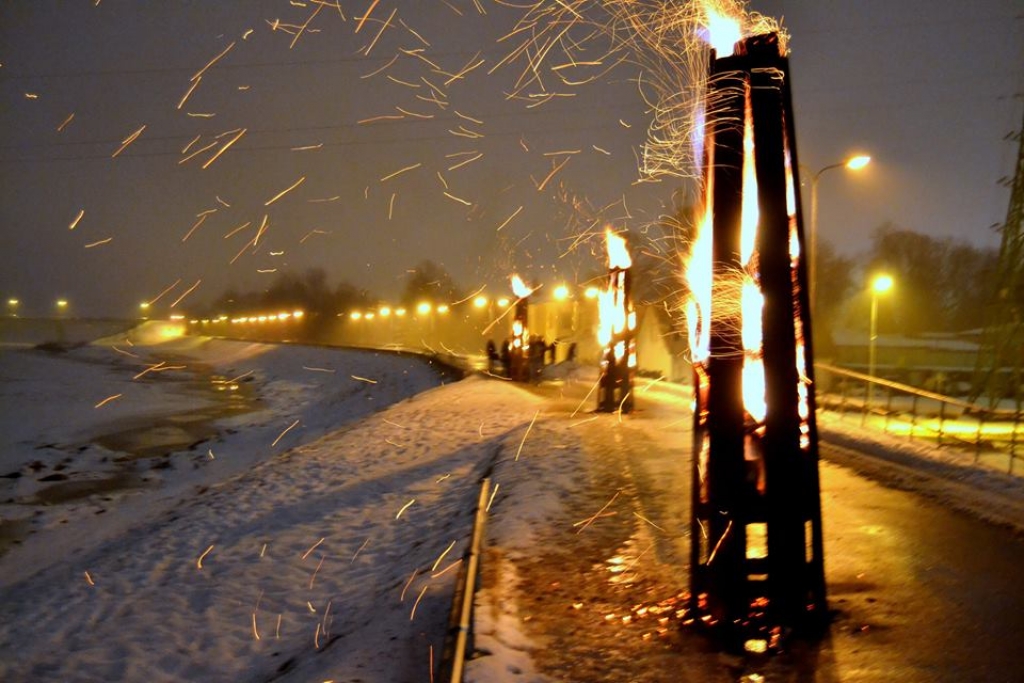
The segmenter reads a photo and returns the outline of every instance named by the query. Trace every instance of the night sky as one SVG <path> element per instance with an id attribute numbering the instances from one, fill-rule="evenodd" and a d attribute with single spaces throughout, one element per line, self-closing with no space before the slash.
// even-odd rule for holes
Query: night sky
<path id="1" fill-rule="evenodd" d="M 498 64 L 524 40 L 520 34 L 500 42 L 523 12 L 490 0 L 341 1 L 341 9 L 288 0 L 130 2 L 123 0 L 12 0 L 0 6 L 0 296 L 19 298 L 21 315 L 49 315 L 60 296 L 80 315 L 134 315 L 140 303 L 168 290 L 154 307 L 157 315 L 194 287 L 173 309 L 183 313 L 233 287 L 249 291 L 267 286 L 280 272 L 324 268 L 331 283 L 348 281 L 386 298 L 400 294 L 409 268 L 428 258 L 446 267 L 463 287 L 504 294 L 513 269 L 538 283 L 571 281 L 600 267 L 604 248 L 585 229 L 607 223 L 631 232 L 634 248 L 671 253 L 657 224 L 693 187 L 681 177 L 638 183 L 638 153 L 652 115 L 640 93 L 645 77 L 636 64 L 586 68 L 599 78 L 583 86 L 562 82 L 554 53 L 543 78 L 550 97 L 512 94 L 525 63 Z M 1018 0 L 899 0 L 764 1 L 748 7 L 780 19 L 791 33 L 791 60 L 800 161 L 812 171 L 859 152 L 872 155 L 873 163 L 860 173 L 832 170 L 820 180 L 821 238 L 853 256 L 867 249 L 872 231 L 886 221 L 921 232 L 995 247 L 1009 192 L 998 180 L 1012 173 L 1017 146 L 1003 137 L 1020 126 L 1024 85 L 1024 10 Z M 300 36 L 294 31 L 317 12 Z"/>

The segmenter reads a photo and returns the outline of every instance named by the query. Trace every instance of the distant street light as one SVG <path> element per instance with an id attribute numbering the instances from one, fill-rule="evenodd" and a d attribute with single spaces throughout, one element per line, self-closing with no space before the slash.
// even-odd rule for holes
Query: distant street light
<path id="1" fill-rule="evenodd" d="M 68 306 L 68 301 L 65 299 L 58 299 L 55 304 L 57 309 L 58 315 L 64 315 L 67 310 Z"/>
<path id="2" fill-rule="evenodd" d="M 830 164 L 810 174 L 811 200 L 809 266 L 809 296 L 812 315 L 816 312 L 816 304 L 818 248 L 818 184 L 821 177 L 827 171 L 838 168 L 846 168 L 850 170 L 861 170 L 871 162 L 871 156 L 859 155 L 849 158 L 839 163 Z M 810 173 L 804 166 L 800 168 Z"/>
<path id="3" fill-rule="evenodd" d="M 877 312 L 879 294 L 885 294 L 892 289 L 894 282 L 892 277 L 886 274 L 879 274 L 872 279 L 871 289 L 870 327 L 869 332 L 869 358 L 868 373 L 873 379 L 876 369 Z M 867 390 L 867 403 L 870 407 L 873 391 L 873 382 L 868 381 Z"/>
<path id="4" fill-rule="evenodd" d="M 563 301 L 568 299 L 570 294 L 568 286 L 564 284 L 560 284 L 554 288 L 553 293 L 553 298 L 559 301 Z"/>
<path id="5" fill-rule="evenodd" d="M 150 302 L 143 302 L 139 304 L 140 311 L 140 315 L 143 320 L 147 319 L 150 306 Z"/>
<path id="6" fill-rule="evenodd" d="M 9 314 L 12 317 L 17 317 L 18 306 L 20 302 L 17 298 L 9 298 L 7 304 L 8 304 Z"/>

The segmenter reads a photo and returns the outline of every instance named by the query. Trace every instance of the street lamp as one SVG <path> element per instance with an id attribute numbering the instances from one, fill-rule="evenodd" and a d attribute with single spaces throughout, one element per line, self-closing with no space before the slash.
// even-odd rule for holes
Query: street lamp
<path id="1" fill-rule="evenodd" d="M 893 278 L 886 274 L 879 274 L 873 278 L 871 286 L 870 328 L 869 333 L 869 355 L 868 374 L 873 378 L 875 374 L 876 360 L 877 320 L 878 296 L 891 290 L 894 283 Z M 872 399 L 873 382 L 869 380 L 867 388 L 867 402 L 869 406 Z"/>
<path id="2" fill-rule="evenodd" d="M 68 305 L 68 301 L 65 299 L 58 299 L 56 302 L 56 308 L 59 316 L 63 316 L 67 309 Z"/>
<path id="3" fill-rule="evenodd" d="M 146 301 L 140 303 L 139 307 L 140 309 L 140 316 L 143 320 L 147 319 L 150 306 L 150 303 Z"/>
<path id="4" fill-rule="evenodd" d="M 846 168 L 850 170 L 861 170 L 871 162 L 871 156 L 859 155 L 848 158 L 842 162 L 828 165 L 811 174 L 810 186 L 811 190 L 810 240 L 809 261 L 810 268 L 809 279 L 809 297 L 812 316 L 816 309 L 818 246 L 818 184 L 821 177 L 827 171 L 838 168 Z M 806 167 L 800 167 L 807 171 Z"/>
<path id="5" fill-rule="evenodd" d="M 20 301 L 16 298 L 9 298 L 7 304 L 8 304 L 9 314 L 12 317 L 17 317 L 17 312 Z"/>

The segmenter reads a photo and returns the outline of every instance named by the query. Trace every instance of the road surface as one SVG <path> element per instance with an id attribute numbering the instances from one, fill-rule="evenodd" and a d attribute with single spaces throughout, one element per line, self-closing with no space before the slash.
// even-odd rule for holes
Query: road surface
<path id="1" fill-rule="evenodd" d="M 587 465 L 574 490 L 565 491 L 561 519 L 553 520 L 529 558 L 511 561 L 505 553 L 485 561 L 484 586 L 509 573 L 492 565 L 515 561 L 517 611 L 530 638 L 544 645 L 532 653 L 539 673 L 557 681 L 779 681 L 864 683 L 871 681 L 1021 681 L 1018 648 L 1024 628 L 1024 593 L 1019 589 L 1024 543 L 1015 533 L 942 506 L 914 492 L 894 489 L 859 475 L 848 465 L 866 456 L 823 442 L 821 476 L 828 601 L 834 616 L 828 635 L 818 643 L 796 643 L 783 655 L 738 657 L 717 653 L 704 638 L 679 624 L 687 584 L 690 457 L 690 414 L 683 396 L 657 391 L 637 398 L 638 410 L 628 417 L 591 413 L 593 398 L 583 401 L 587 386 L 533 388 L 549 399 L 544 425 L 577 440 Z"/>

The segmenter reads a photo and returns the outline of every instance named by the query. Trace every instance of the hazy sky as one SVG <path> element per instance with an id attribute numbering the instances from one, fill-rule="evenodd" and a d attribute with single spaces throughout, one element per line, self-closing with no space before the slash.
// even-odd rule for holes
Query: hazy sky
<path id="1" fill-rule="evenodd" d="M 199 283 L 176 309 L 214 298 L 230 284 L 244 290 L 267 286 L 280 271 L 322 267 L 333 284 L 344 279 L 387 298 L 400 293 L 407 270 L 426 258 L 445 265 L 462 285 L 504 292 L 513 268 L 540 283 L 572 278 L 600 266 L 597 239 L 572 248 L 582 224 L 607 221 L 632 231 L 635 248 L 663 249 L 659 230 L 647 227 L 672 207 L 685 181 L 637 184 L 637 154 L 651 116 L 637 88 L 639 69 L 626 63 L 583 88 L 560 82 L 558 70 L 544 73 L 552 98 L 511 98 L 523 62 L 495 68 L 523 39 L 499 41 L 522 12 L 487 0 L 451 0 L 341 0 L 341 9 L 323 8 L 300 36 L 273 27 L 306 23 L 317 5 L 285 0 L 131 2 L 120 0 L 13 0 L 0 4 L 0 293 L 22 300 L 22 314 L 48 314 L 57 297 L 67 297 L 78 314 L 126 315 L 170 287 L 158 304 L 168 305 Z M 859 151 L 875 157 L 862 173 L 832 170 L 820 180 L 821 237 L 852 255 L 867 248 L 872 230 L 883 223 L 994 246 L 999 236 L 989 227 L 1005 218 L 1009 191 L 996 181 L 1012 172 L 1016 145 L 1003 137 L 1020 126 L 1024 85 L 1024 12 L 1018 0 L 899 0 L 764 0 L 749 8 L 782 19 L 790 33 L 799 157 L 812 171 Z M 195 84 L 194 75 L 223 52 Z M 124 141 L 142 131 L 114 158 Z M 371 20 L 358 20 L 373 5 Z"/>

